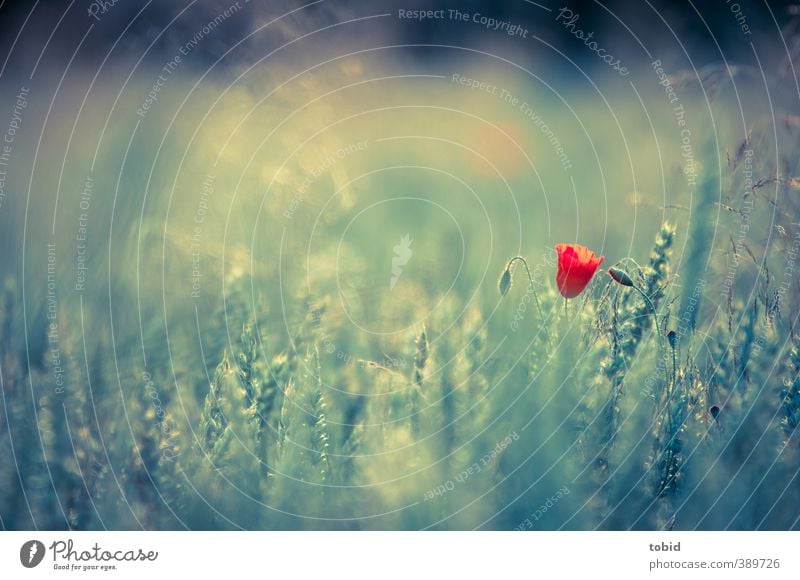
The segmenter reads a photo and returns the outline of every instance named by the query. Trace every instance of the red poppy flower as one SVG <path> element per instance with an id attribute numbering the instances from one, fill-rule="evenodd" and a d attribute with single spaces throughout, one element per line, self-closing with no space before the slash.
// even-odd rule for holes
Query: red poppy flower
<path id="1" fill-rule="evenodd" d="M 597 257 L 594 252 L 579 244 L 557 244 L 556 249 L 558 256 L 557 286 L 562 296 L 566 298 L 572 298 L 578 296 L 586 287 L 604 259 L 604 256 Z"/>

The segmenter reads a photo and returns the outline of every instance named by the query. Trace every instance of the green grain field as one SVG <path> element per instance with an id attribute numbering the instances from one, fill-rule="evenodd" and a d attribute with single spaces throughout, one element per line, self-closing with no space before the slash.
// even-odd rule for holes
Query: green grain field
<path id="1" fill-rule="evenodd" d="M 467 21 L 462 48 L 373 48 L 401 42 L 328 30 L 267 58 L 235 53 L 201 62 L 196 51 L 174 62 L 192 35 L 159 41 L 159 51 L 140 62 L 123 52 L 114 69 L 85 54 L 81 65 L 30 78 L 26 67 L 6 69 L 0 99 L 0 132 L 15 127 L 0 190 L 0 528 L 9 529 L 527 530 L 800 530 L 800 335 L 796 324 L 800 305 L 800 120 L 792 71 L 775 53 L 766 53 L 760 67 L 728 63 L 721 54 L 689 62 L 674 48 L 655 46 L 649 59 L 630 48 L 619 52 L 631 70 L 630 82 L 588 52 L 583 67 L 553 63 L 489 41 L 534 43 Z M 569 300 L 558 293 L 556 244 L 582 244 L 605 258 L 586 288 Z M 244 17 L 233 13 L 196 41 L 209 48 Z M 558 22 L 541 25 L 578 53 L 584 48 Z M 285 42 L 307 32 L 299 16 L 275 33 Z M 351 6 L 346 19 L 381 12 Z M 198 16 L 198 30 L 218 12 Z"/>

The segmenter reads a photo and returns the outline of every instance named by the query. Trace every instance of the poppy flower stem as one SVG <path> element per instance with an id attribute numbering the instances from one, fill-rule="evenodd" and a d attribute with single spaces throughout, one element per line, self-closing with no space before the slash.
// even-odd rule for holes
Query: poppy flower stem
<path id="1" fill-rule="evenodd" d="M 651 311 L 655 322 L 655 329 L 659 338 L 659 344 L 665 356 L 667 351 L 664 346 L 664 341 L 659 323 L 657 311 L 652 301 L 645 291 L 637 285 L 629 275 L 623 270 L 613 266 L 608 269 L 608 273 L 614 281 L 623 286 L 632 288 L 638 292 Z"/>
<path id="2" fill-rule="evenodd" d="M 677 380 L 677 365 L 675 349 L 676 348 L 672 347 L 672 355 L 673 371 L 672 380 L 673 386 Z"/>
<path id="3" fill-rule="evenodd" d="M 666 363 L 667 352 L 664 343 L 664 338 L 660 327 L 657 310 L 651 299 L 644 290 L 634 283 L 633 279 L 625 271 L 615 267 L 610 267 L 608 273 L 614 281 L 623 286 L 632 288 L 638 292 L 652 313 L 655 325 L 655 330 L 658 336 L 659 349 L 662 363 Z M 665 365 L 665 372 L 668 382 L 672 382 L 667 371 Z M 668 390 L 671 390 L 671 386 L 668 386 Z"/>
<path id="4" fill-rule="evenodd" d="M 538 313 L 547 337 L 548 345 L 550 342 L 550 337 L 545 324 L 545 320 L 538 296 L 535 289 L 535 285 L 526 259 L 522 256 L 515 256 L 509 260 L 504 271 L 510 272 L 515 262 L 519 261 L 523 264 L 529 281 L 529 285 L 535 301 Z"/>
<path id="5" fill-rule="evenodd" d="M 675 381 L 676 367 L 676 363 L 674 347 L 672 351 L 673 361 L 673 373 L 671 377 L 666 369 L 666 361 L 667 353 L 666 348 L 659 323 L 657 312 L 654 305 L 649 297 L 643 290 L 634 284 L 631 287 L 635 289 L 642 297 L 653 314 L 655 328 L 658 338 L 659 349 L 661 353 L 661 362 L 657 366 L 657 370 L 661 363 L 665 363 L 664 372 L 666 383 L 666 392 L 659 395 L 655 412 L 657 413 L 660 406 L 660 400 L 664 397 L 664 410 L 666 413 L 670 400 L 672 399 Z"/>
<path id="6" fill-rule="evenodd" d="M 631 286 L 639 293 L 651 311 L 653 315 L 655 326 L 659 341 L 659 344 L 662 350 L 662 352 L 666 353 L 666 350 L 664 346 L 664 340 L 662 335 L 658 317 L 657 311 L 654 305 L 649 297 L 642 289 L 635 285 Z"/>

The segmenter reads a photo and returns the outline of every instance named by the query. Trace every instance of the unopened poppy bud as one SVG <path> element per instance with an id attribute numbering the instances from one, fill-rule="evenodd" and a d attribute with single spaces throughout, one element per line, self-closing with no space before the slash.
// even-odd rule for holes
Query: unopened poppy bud
<path id="1" fill-rule="evenodd" d="M 668 332 L 667 337 L 668 340 L 670 345 L 673 349 L 676 347 L 677 343 L 677 336 L 676 331 L 672 330 Z"/>
<path id="2" fill-rule="evenodd" d="M 633 281 L 629 275 L 623 270 L 611 267 L 613 268 L 609 268 L 608 273 L 616 282 L 624 286 L 631 287 L 634 285 Z"/>
<path id="3" fill-rule="evenodd" d="M 719 415 L 720 411 L 720 407 L 717 405 L 711 405 L 708 410 L 712 417 L 716 420 Z"/>
<path id="4" fill-rule="evenodd" d="M 510 266 L 507 266 L 503 272 L 501 276 L 498 284 L 498 288 L 501 296 L 505 296 L 510 288 L 511 284 L 511 273 Z"/>

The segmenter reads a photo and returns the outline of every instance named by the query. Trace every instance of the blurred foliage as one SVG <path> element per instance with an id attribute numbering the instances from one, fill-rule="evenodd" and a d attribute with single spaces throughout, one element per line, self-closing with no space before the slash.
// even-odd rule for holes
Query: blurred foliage
<path id="1" fill-rule="evenodd" d="M 19 228 L 22 201 L 7 198 L 1 235 L 10 256 L 0 267 L 4 284 L 0 298 L 0 525 L 5 529 L 696 529 L 799 529 L 798 446 L 800 347 L 795 326 L 800 300 L 795 263 L 800 233 L 800 139 L 798 118 L 780 109 L 770 125 L 756 89 L 734 97 L 724 77 L 700 88 L 675 71 L 673 82 L 688 112 L 699 179 L 693 188 L 687 183 L 678 127 L 661 87 L 645 96 L 653 111 L 642 111 L 637 95 L 607 92 L 626 114 L 604 108 L 590 84 L 556 88 L 583 96 L 565 103 L 533 81 L 496 73 L 488 64 L 469 73 L 527 99 L 556 132 L 575 170 L 566 172 L 543 129 L 496 96 L 439 79 L 393 78 L 409 70 L 377 55 L 337 60 L 331 71 L 290 79 L 267 104 L 261 98 L 279 85 L 280 69 L 222 90 L 212 82 L 196 87 L 177 116 L 168 92 L 137 131 L 125 115 L 111 116 L 96 166 L 90 208 L 63 200 L 54 234 L 48 211 Z M 619 285 L 601 270 L 584 293 L 567 303 L 555 290 L 554 243 L 585 243 L 627 274 L 637 288 Z M 75 226 L 82 211 L 88 212 L 86 287 L 75 289 Z M 81 191 L 93 147 L 75 147 L 61 189 Z M 46 208 L 55 176 L 36 177 L 31 205 Z M 756 122 L 743 140 L 733 102 L 741 98 Z M 518 253 L 527 258 L 532 278 L 503 268 Z M 57 267 L 50 285 L 45 239 L 54 243 Z M 327 95 L 326 86 L 348 87 Z"/>

